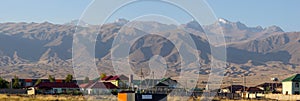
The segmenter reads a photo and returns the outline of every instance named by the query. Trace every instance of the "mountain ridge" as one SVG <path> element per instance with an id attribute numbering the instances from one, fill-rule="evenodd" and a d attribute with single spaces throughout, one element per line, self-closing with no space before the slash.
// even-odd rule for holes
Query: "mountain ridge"
<path id="1" fill-rule="evenodd" d="M 177 67 L 180 63 L 180 58 L 177 51 L 181 49 L 191 50 L 186 52 L 189 53 L 193 51 L 198 52 L 196 57 L 200 57 L 199 62 L 203 65 L 209 65 L 213 56 L 210 51 L 211 48 L 225 48 L 224 44 L 208 41 L 207 36 L 214 37 L 223 33 L 224 34 L 227 47 L 228 64 L 232 64 L 236 67 L 241 67 L 240 70 L 250 75 L 259 75 L 254 72 L 244 68 L 246 66 L 253 68 L 260 66 L 267 66 L 273 62 L 283 65 L 295 67 L 299 66 L 299 48 L 297 48 L 300 44 L 300 32 L 284 32 L 279 26 L 272 26 L 264 28 L 260 26 L 254 27 L 248 27 L 247 25 L 240 22 L 231 22 L 225 19 L 219 19 L 217 22 L 211 25 L 200 26 L 197 22 L 191 22 L 177 26 L 173 25 L 164 24 L 157 22 L 146 22 L 140 21 L 134 22 L 130 22 L 126 20 L 121 20 L 117 22 L 104 24 L 99 31 L 98 26 L 94 25 L 78 26 L 73 25 L 76 21 L 62 25 L 58 24 L 53 24 L 48 22 L 40 23 L 0 23 L 0 67 L 12 66 L 35 65 L 33 66 L 45 65 L 57 67 L 72 67 L 72 53 L 73 35 L 76 31 L 83 40 L 89 42 L 83 44 L 88 44 L 95 38 L 90 33 L 99 33 L 97 37 L 95 49 L 96 65 L 103 71 L 112 72 L 111 53 L 112 50 L 121 46 L 112 46 L 115 39 L 119 34 L 118 33 L 123 33 L 120 37 L 130 36 L 132 37 L 154 33 L 168 36 L 172 39 L 183 39 L 187 37 L 184 35 L 190 35 L 195 44 L 195 49 L 191 44 L 183 43 L 177 43 L 175 44 L 181 47 L 178 49 L 174 48 L 168 39 L 162 38 L 162 36 L 149 35 L 138 40 L 131 47 L 129 56 L 132 59 L 134 67 L 146 67 L 147 62 L 145 62 L 155 55 L 162 55 L 166 60 L 170 62 L 169 66 L 174 68 L 170 68 L 173 72 L 169 74 L 175 74 L 184 69 Z M 232 68 L 230 75 L 243 75 L 239 71 L 235 71 Z M 209 70 L 204 68 L 205 69 L 199 71 L 199 73 L 209 74 Z M 83 45 L 81 51 L 83 51 L 89 45 Z M 122 43 L 133 41 L 128 39 Z M 152 42 L 156 42 L 158 43 L 149 44 Z M 126 27 L 134 27 L 132 28 L 124 28 Z"/>

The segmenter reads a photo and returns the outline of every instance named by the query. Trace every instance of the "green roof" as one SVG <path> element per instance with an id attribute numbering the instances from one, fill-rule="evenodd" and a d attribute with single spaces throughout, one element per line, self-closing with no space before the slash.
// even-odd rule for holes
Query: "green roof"
<path id="1" fill-rule="evenodd" d="M 286 82 L 290 81 L 295 82 L 300 82 L 300 74 L 295 74 L 297 75 L 294 75 L 283 80 L 282 82 Z"/>

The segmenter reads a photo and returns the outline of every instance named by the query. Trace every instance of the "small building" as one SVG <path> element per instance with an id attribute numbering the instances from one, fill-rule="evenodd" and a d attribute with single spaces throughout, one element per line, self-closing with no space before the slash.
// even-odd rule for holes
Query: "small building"
<path id="1" fill-rule="evenodd" d="M 29 87 L 27 90 L 27 94 L 30 95 L 35 95 L 36 94 L 36 90 L 35 87 Z"/>
<path id="2" fill-rule="evenodd" d="M 259 88 L 264 91 L 266 92 L 270 92 L 269 91 L 273 93 L 281 93 L 282 91 L 282 84 L 280 83 L 264 83 L 260 84 L 256 86 L 255 87 Z"/>
<path id="3" fill-rule="evenodd" d="M 26 79 L 18 79 L 20 87 L 22 88 L 26 88 L 30 87 L 35 86 L 36 82 L 40 81 L 39 80 L 39 79 L 33 79 L 30 78 Z M 83 80 L 73 80 L 70 82 L 76 83 L 83 82 Z M 50 82 L 50 80 L 48 79 L 41 79 L 40 78 L 41 82 Z M 55 82 L 65 82 L 65 80 L 63 79 L 56 79 Z M 16 79 L 11 79 L 12 82 L 16 81 L 14 80 Z"/>
<path id="4" fill-rule="evenodd" d="M 296 95 L 300 94 L 300 74 L 295 74 L 297 75 L 294 75 L 283 80 L 282 83 L 282 93 L 286 95 Z"/>
<path id="5" fill-rule="evenodd" d="M 133 82 L 132 82 L 135 88 L 138 88 L 145 89 L 153 87 L 159 83 L 161 79 L 146 79 L 142 80 L 133 80 Z"/>
<path id="6" fill-rule="evenodd" d="M 174 80 L 170 78 L 163 78 L 163 80 L 162 78 L 156 86 L 158 86 L 160 84 L 167 85 L 168 88 L 175 88 L 180 85 L 179 84 L 177 81 L 178 80 Z"/>
<path id="7" fill-rule="evenodd" d="M 164 78 L 160 80 L 152 89 L 153 89 L 155 93 L 162 94 L 166 94 L 170 92 L 174 89 L 178 87 L 176 86 L 179 86 L 179 83 L 177 81 L 170 78 Z"/>
<path id="8" fill-rule="evenodd" d="M 100 82 L 109 82 L 120 88 L 128 88 L 129 87 L 128 80 L 129 82 L 129 78 L 123 75 L 114 75 L 116 76 L 109 75 L 111 76 L 107 76 L 101 79 Z"/>
<path id="9" fill-rule="evenodd" d="M 119 93 L 118 94 L 118 101 L 167 101 L 167 94 L 160 94 L 146 93 L 142 93 L 126 92 L 121 92 Z"/>
<path id="10" fill-rule="evenodd" d="M 241 97 L 241 92 L 243 91 L 240 91 L 248 88 L 248 87 L 241 85 L 230 85 L 232 86 L 228 86 L 220 89 L 218 95 L 219 97 L 232 99 Z"/>
<path id="11" fill-rule="evenodd" d="M 39 93 L 48 94 L 64 94 L 78 92 L 80 91 L 79 87 L 76 83 L 70 82 L 72 83 L 56 82 L 42 82 L 34 86 L 35 89 L 39 91 Z"/>
<path id="12" fill-rule="evenodd" d="M 82 87 L 81 91 L 85 93 L 83 94 L 94 95 L 109 95 L 115 93 L 116 95 L 119 89 L 118 87 L 113 84 L 109 82 L 97 82 L 99 81 L 96 82 L 85 84 L 80 85 L 81 89 Z"/>
<path id="13" fill-rule="evenodd" d="M 220 89 L 220 93 L 239 93 L 236 91 L 242 90 L 248 88 L 242 85 L 230 85 L 232 86 L 228 86 Z"/>
<path id="14" fill-rule="evenodd" d="M 133 80 L 133 83 L 135 87 L 140 87 L 138 88 L 145 89 L 155 87 L 171 88 L 170 89 L 172 88 L 176 88 L 179 84 L 177 81 L 170 78 L 165 78 L 161 79 L 151 79 L 137 80 Z"/>
<path id="15" fill-rule="evenodd" d="M 88 87 L 89 87 L 96 82 L 90 81 L 90 82 L 82 84 L 79 85 L 80 89 L 80 91 L 84 94 L 89 94 L 88 89 L 87 91 Z"/>
<path id="16" fill-rule="evenodd" d="M 262 98 L 264 95 L 264 91 L 259 88 L 255 87 L 248 87 L 250 88 L 246 88 L 245 91 L 241 90 L 240 90 L 242 93 L 242 97 L 244 98 L 253 99 L 258 98 Z"/>
<path id="17" fill-rule="evenodd" d="M 136 93 L 133 91 L 128 91 L 124 92 L 126 91 L 122 91 L 118 93 L 118 101 L 135 101 L 136 97 L 135 98 Z"/>

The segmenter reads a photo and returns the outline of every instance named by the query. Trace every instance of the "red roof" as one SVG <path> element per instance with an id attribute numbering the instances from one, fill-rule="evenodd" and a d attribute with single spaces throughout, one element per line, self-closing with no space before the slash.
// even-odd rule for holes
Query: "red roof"
<path id="1" fill-rule="evenodd" d="M 70 83 L 56 82 L 42 82 L 40 83 L 34 87 L 43 88 L 79 88 L 79 86 L 75 83 Z"/>
<path id="2" fill-rule="evenodd" d="M 54 80 L 57 82 L 63 82 L 63 80 Z"/>
<path id="3" fill-rule="evenodd" d="M 115 76 L 111 78 L 109 79 L 111 80 L 120 80 L 119 76 Z"/>
<path id="4" fill-rule="evenodd" d="M 25 79 L 25 82 L 32 82 L 32 79 Z"/>
<path id="5" fill-rule="evenodd" d="M 89 83 L 85 83 L 78 86 L 81 88 L 87 88 L 91 86 L 91 85 L 95 83 L 91 81 Z"/>
<path id="6" fill-rule="evenodd" d="M 107 76 L 101 79 L 102 80 L 106 81 L 113 80 L 122 80 L 120 79 L 124 80 L 128 80 L 128 77 L 127 77 L 123 75 L 118 75 L 114 76 L 110 75 L 111 76 Z"/>
<path id="7" fill-rule="evenodd" d="M 83 84 L 80 84 L 79 87 L 82 88 L 86 88 L 91 85 L 89 84 L 91 83 L 87 83 Z"/>
<path id="8" fill-rule="evenodd" d="M 106 81 L 113 77 L 114 76 L 109 75 L 111 76 L 107 76 L 101 79 L 101 80 L 105 80 Z"/>

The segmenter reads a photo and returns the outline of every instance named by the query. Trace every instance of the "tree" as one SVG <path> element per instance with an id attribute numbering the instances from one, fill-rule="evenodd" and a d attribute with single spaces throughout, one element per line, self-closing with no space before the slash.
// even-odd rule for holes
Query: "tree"
<path id="1" fill-rule="evenodd" d="M 50 82 L 55 82 L 55 77 L 53 77 L 50 75 L 49 74 L 48 78 Z"/>
<path id="2" fill-rule="evenodd" d="M 106 73 L 101 73 L 100 75 L 100 79 L 102 79 L 106 77 Z"/>
<path id="3" fill-rule="evenodd" d="M 65 80 L 65 82 L 72 82 L 73 78 L 74 77 L 70 74 L 68 74 Z"/>
<path id="4" fill-rule="evenodd" d="M 85 83 L 89 83 L 89 77 L 85 77 L 84 82 Z"/>
<path id="5" fill-rule="evenodd" d="M 0 88 L 8 88 L 9 82 L 5 80 L 1 77 L 0 78 Z"/>
<path id="6" fill-rule="evenodd" d="M 269 94 L 268 93 L 272 92 L 271 89 L 271 87 L 269 86 L 267 86 L 265 92 L 265 93 Z"/>
<path id="7" fill-rule="evenodd" d="M 13 83 L 12 87 L 15 89 L 19 89 L 20 88 L 19 79 L 15 74 Z"/>
<path id="8" fill-rule="evenodd" d="M 41 78 L 40 80 L 39 78 L 35 84 L 36 85 L 40 84 L 42 82 Z"/>

